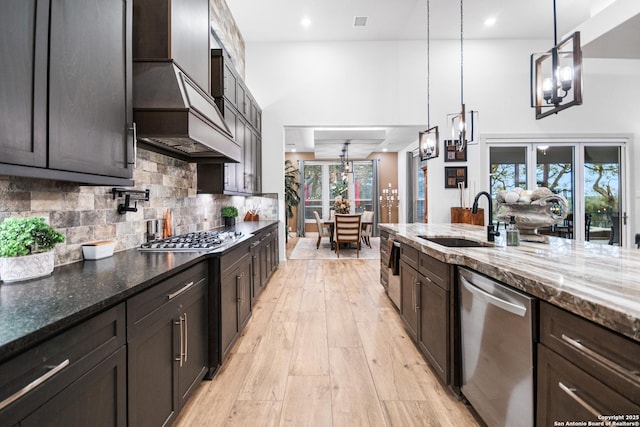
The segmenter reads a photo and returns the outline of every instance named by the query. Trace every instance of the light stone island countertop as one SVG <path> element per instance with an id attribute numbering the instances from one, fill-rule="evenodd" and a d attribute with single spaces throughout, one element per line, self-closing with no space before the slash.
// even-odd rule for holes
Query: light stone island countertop
<path id="1" fill-rule="evenodd" d="M 486 227 L 463 224 L 379 224 L 380 228 L 395 235 L 395 240 L 408 244 L 437 259 L 449 263 L 468 267 L 539 298 L 618 332 L 640 342 L 640 250 L 586 242 L 582 243 L 567 239 L 549 237 L 549 244 L 522 242 L 517 246 L 506 247 L 505 231 L 501 229 L 501 236 L 497 237 L 494 247 L 449 248 L 416 237 L 422 234 L 430 237 L 453 236 L 486 242 Z"/>

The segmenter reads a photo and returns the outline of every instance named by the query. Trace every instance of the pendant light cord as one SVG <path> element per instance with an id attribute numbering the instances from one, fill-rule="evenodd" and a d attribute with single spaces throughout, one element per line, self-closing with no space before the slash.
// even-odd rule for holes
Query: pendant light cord
<path id="1" fill-rule="evenodd" d="M 464 59 L 463 48 L 463 0 L 461 0 L 460 3 L 460 47 L 461 45 L 460 53 L 461 51 L 460 58 L 460 70 L 461 70 L 460 74 L 461 80 L 460 84 L 461 88 L 461 104 L 464 104 L 464 86 L 463 73 L 464 75 L 463 68 Z"/>
<path id="2" fill-rule="evenodd" d="M 553 9 L 554 13 L 553 17 L 554 31 L 554 46 L 557 46 L 558 42 L 557 41 L 557 31 L 556 4 L 556 0 L 553 0 Z"/>

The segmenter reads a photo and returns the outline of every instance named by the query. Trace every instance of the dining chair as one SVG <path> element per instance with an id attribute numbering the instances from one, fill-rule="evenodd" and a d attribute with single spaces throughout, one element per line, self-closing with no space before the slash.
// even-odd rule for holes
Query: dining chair
<path id="1" fill-rule="evenodd" d="M 372 234 L 372 224 L 374 215 L 373 211 L 365 211 L 362 213 L 361 240 L 371 248 L 370 238 Z"/>
<path id="2" fill-rule="evenodd" d="M 314 210 L 313 212 L 316 222 L 318 230 L 318 237 L 316 245 L 316 249 L 319 249 L 322 237 L 330 237 L 329 231 L 329 227 L 325 226 L 317 211 Z"/>
<path id="3" fill-rule="evenodd" d="M 356 245 L 357 257 L 359 258 L 360 243 L 361 235 L 361 214 L 335 214 L 335 249 L 337 257 L 339 258 L 339 253 L 341 244 L 345 244 L 355 243 Z"/>

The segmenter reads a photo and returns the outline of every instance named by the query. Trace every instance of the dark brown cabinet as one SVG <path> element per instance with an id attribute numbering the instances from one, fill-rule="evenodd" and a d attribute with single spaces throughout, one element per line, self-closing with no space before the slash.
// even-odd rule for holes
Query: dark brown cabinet
<path id="1" fill-rule="evenodd" d="M 420 291 L 420 326 L 418 330 L 418 343 L 421 350 L 433 369 L 445 385 L 450 383 L 450 356 L 451 350 L 450 309 L 450 274 L 449 265 L 433 258 L 421 252 L 419 259 Z"/>
<path id="2" fill-rule="evenodd" d="M 413 340 L 416 342 L 418 334 L 419 310 L 419 302 L 421 286 L 420 279 L 417 271 L 408 264 L 405 260 L 401 258 L 400 265 L 400 284 L 401 290 L 400 309 L 400 313 L 408 332 Z"/>
<path id="3" fill-rule="evenodd" d="M 128 342 L 128 387 L 129 425 L 144 426 L 164 425 L 173 421 L 191 393 L 203 378 L 208 367 L 208 296 L 207 264 L 202 262 L 127 300 L 128 320 L 127 336 Z"/>
<path id="4" fill-rule="evenodd" d="M 5 6 L 0 21 L 0 56 L 13 59 L 0 72 L 0 158 L 0 174 L 27 176 L 108 185 L 131 185 L 132 165 L 134 161 L 131 93 L 131 0 L 56 0 L 48 1 L 29 0 L 22 2 L 14 1 Z"/>
<path id="5" fill-rule="evenodd" d="M 583 421 L 601 421 L 597 415 L 618 415 L 623 417 L 623 421 L 640 421 L 637 417 L 640 411 L 640 344 L 609 330 L 545 302 L 540 302 L 540 342 L 537 347 L 538 351 L 537 388 L 537 426 L 553 425 L 554 421 L 562 420 Z"/>
<path id="6" fill-rule="evenodd" d="M 401 295 L 400 313 L 409 334 L 416 343 L 434 371 L 444 384 L 450 384 L 452 375 L 453 363 L 451 359 L 452 351 L 452 331 L 451 285 L 450 281 L 452 276 L 451 267 L 447 264 L 419 251 L 415 248 L 403 244 L 401 248 L 400 271 Z"/>
<path id="7" fill-rule="evenodd" d="M 3 363 L 0 367 L 0 425 L 40 426 L 45 425 L 83 426 L 91 425 L 123 426 L 127 424 L 126 384 L 125 305 L 120 304 L 83 322 L 31 349 Z"/>
<path id="8" fill-rule="evenodd" d="M 220 364 L 225 360 L 231 347 L 251 315 L 251 268 L 250 243 L 246 242 L 219 258 L 221 275 L 220 284 L 220 337 L 221 343 L 220 347 L 221 355 Z"/>
<path id="9" fill-rule="evenodd" d="M 382 285 L 388 293 L 388 287 L 389 283 L 388 274 L 390 253 L 389 240 L 389 232 L 380 229 L 380 281 Z"/>
<path id="10" fill-rule="evenodd" d="M 0 149 L 0 157 L 3 163 L 40 167 L 46 167 L 46 123 L 47 107 L 46 103 L 47 87 L 47 30 L 44 24 L 48 19 L 49 1 L 25 0 L 5 2 L 0 18 L 0 57 L 10 59 L 4 61 L 0 73 Z"/>
<path id="11" fill-rule="evenodd" d="M 263 290 L 272 274 L 277 269 L 279 260 L 278 255 L 278 237 L 277 233 L 278 227 L 274 225 L 262 231 L 256 235 L 256 241 L 251 245 L 252 267 L 252 305 L 257 297 Z"/>
<path id="12" fill-rule="evenodd" d="M 221 49 L 211 49 L 211 94 L 214 98 L 217 106 L 233 133 L 235 141 L 242 147 L 242 160 L 238 163 L 203 163 L 198 165 L 198 191 L 202 193 L 257 194 L 262 192 L 261 179 L 261 110 L 247 88 L 243 80 L 235 71 Z"/>

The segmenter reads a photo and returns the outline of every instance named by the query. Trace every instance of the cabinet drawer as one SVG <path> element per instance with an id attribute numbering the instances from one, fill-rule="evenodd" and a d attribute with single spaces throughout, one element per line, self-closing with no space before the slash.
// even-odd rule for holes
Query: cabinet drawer
<path id="1" fill-rule="evenodd" d="M 545 345 L 620 393 L 640 406 L 640 344 L 587 320 L 547 303 L 543 302 L 540 306 L 541 313 L 540 334 L 540 341 Z"/>
<path id="2" fill-rule="evenodd" d="M 553 426 L 555 421 L 571 420 L 576 421 L 598 421 L 598 415 L 640 415 L 640 406 L 630 401 L 625 393 L 620 393 L 612 389 L 606 384 L 539 343 L 538 348 L 538 381 L 537 426 Z"/>
<path id="3" fill-rule="evenodd" d="M 125 344 L 125 307 L 123 303 L 91 318 L 0 365 L 0 408 L 0 425 L 12 425 L 57 394 L 66 387 Z M 31 387 L 35 383 L 41 384 L 27 391 L 27 386 Z"/>
<path id="4" fill-rule="evenodd" d="M 131 298 L 127 302 L 127 314 L 128 312 L 127 326 L 132 329 L 138 322 L 167 303 L 170 297 L 183 290 L 193 288 L 200 282 L 206 280 L 207 276 L 207 262 L 202 262 L 167 279 Z"/>
<path id="5" fill-rule="evenodd" d="M 423 253 L 419 253 L 419 267 L 418 269 L 421 274 L 431 279 L 438 286 L 445 290 L 449 290 L 449 265 Z"/>
<path id="6" fill-rule="evenodd" d="M 234 248 L 230 251 L 221 256 L 220 263 L 222 275 L 226 275 L 237 263 L 242 261 L 244 257 L 250 255 L 251 246 L 249 241 L 247 241 Z"/>
<path id="7" fill-rule="evenodd" d="M 416 270 L 418 270 L 419 260 L 419 251 L 415 248 L 403 243 L 401 246 L 401 259 L 405 262 L 410 266 Z"/>

